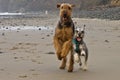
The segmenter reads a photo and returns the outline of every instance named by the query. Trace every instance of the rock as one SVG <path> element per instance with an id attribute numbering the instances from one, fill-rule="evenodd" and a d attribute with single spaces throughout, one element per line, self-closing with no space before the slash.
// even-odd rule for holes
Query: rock
<path id="1" fill-rule="evenodd" d="M 0 54 L 2 54 L 4 53 L 0 51 Z"/>
<path id="2" fill-rule="evenodd" d="M 118 37 L 120 37 L 119 35 Z"/>
<path id="3" fill-rule="evenodd" d="M 48 52 L 45 54 L 56 54 L 53 52 Z"/>
<path id="4" fill-rule="evenodd" d="M 28 34 L 25 34 L 25 36 L 28 36 Z"/>
<path id="5" fill-rule="evenodd" d="M 17 30 L 20 30 L 20 28 L 17 28 Z"/>
<path id="6" fill-rule="evenodd" d="M 29 76 L 25 75 L 21 75 L 23 76 L 19 76 L 19 78 L 27 78 Z"/>
<path id="7" fill-rule="evenodd" d="M 44 37 L 40 38 L 43 39 L 44 39 Z"/>
<path id="8" fill-rule="evenodd" d="M 5 33 L 2 33 L 2 36 L 5 36 Z"/>
<path id="9" fill-rule="evenodd" d="M 109 41 L 107 40 L 104 41 L 107 43 L 109 43 Z"/>
<path id="10" fill-rule="evenodd" d="M 18 59 L 18 57 L 14 57 L 14 59 Z"/>
<path id="11" fill-rule="evenodd" d="M 48 37 L 51 35 L 48 35 L 50 34 L 46 35 Z"/>
<path id="12" fill-rule="evenodd" d="M 41 28 L 38 29 L 41 30 Z"/>
<path id="13" fill-rule="evenodd" d="M 8 29 L 8 27 L 5 28 Z"/>

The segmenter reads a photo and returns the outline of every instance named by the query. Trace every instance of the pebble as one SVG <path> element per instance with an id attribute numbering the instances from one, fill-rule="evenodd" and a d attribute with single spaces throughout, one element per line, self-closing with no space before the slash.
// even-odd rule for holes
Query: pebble
<path id="1" fill-rule="evenodd" d="M 2 33 L 2 36 L 5 36 L 5 33 Z"/>
<path id="2" fill-rule="evenodd" d="M 45 54 L 56 54 L 53 52 L 48 52 Z"/>
<path id="3" fill-rule="evenodd" d="M 109 43 L 108 39 L 107 41 L 106 39 L 105 42 Z"/>

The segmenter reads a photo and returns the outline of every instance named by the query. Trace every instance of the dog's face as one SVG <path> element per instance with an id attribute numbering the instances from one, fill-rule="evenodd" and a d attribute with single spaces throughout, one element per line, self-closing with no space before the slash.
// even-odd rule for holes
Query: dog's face
<path id="1" fill-rule="evenodd" d="M 60 18 L 63 20 L 61 21 L 67 22 L 71 16 L 72 12 L 72 8 L 76 5 L 69 4 L 67 3 L 63 3 L 61 4 L 57 4 L 57 8 L 61 9 L 60 10 Z"/>
<path id="2" fill-rule="evenodd" d="M 84 37 L 84 29 L 80 28 L 82 29 L 78 28 L 75 30 L 75 33 L 74 38 L 76 38 L 76 40 L 80 42 Z"/>

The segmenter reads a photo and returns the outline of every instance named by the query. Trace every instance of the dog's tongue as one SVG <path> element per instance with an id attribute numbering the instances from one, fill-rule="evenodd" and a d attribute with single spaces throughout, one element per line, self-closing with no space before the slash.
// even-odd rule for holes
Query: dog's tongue
<path id="1" fill-rule="evenodd" d="M 81 37 L 80 39 L 78 36 L 77 41 L 81 41 Z"/>

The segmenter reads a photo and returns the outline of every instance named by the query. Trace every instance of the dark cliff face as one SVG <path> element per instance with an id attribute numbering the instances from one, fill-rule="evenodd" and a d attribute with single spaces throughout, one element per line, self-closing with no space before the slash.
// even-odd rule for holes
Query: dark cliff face
<path id="1" fill-rule="evenodd" d="M 56 10 L 57 8 L 56 9 L 56 4 L 59 3 L 65 2 L 74 4 L 76 5 L 76 9 L 86 9 L 92 7 L 103 5 L 119 6 L 120 6 L 120 0 L 0 0 L 0 11 L 6 12 L 9 11 L 34 11 L 49 10 Z"/>

